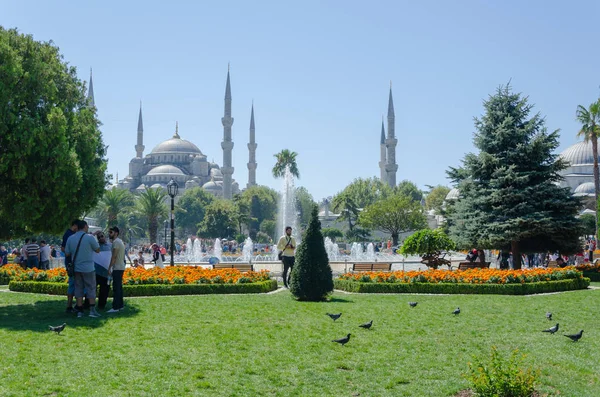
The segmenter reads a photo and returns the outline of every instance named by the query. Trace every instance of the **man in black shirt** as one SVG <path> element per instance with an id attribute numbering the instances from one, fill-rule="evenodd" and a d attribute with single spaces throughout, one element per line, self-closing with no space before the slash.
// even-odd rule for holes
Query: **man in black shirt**
<path id="1" fill-rule="evenodd" d="M 73 302 L 75 287 L 75 281 L 74 277 L 68 277 L 68 290 L 67 294 L 68 300 L 66 311 L 68 313 L 74 312 L 72 306 Z M 80 220 L 74 220 L 71 224 L 70 228 L 66 230 L 63 236 L 61 247 L 61 250 L 64 254 L 67 240 L 71 236 L 77 232 L 77 225 Z M 67 264 L 67 260 L 68 261 L 72 260 L 70 256 L 65 256 L 65 268 Z"/>

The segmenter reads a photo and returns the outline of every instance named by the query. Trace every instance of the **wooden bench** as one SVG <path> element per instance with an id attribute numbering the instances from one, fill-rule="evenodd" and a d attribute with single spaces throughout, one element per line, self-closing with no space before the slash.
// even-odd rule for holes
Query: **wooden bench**
<path id="1" fill-rule="evenodd" d="M 476 268 L 489 268 L 490 266 L 490 262 L 484 262 L 484 263 L 476 261 L 477 262 L 460 262 L 458 268 L 458 270 L 464 270 Z"/>
<path id="2" fill-rule="evenodd" d="M 242 271 L 253 271 L 254 269 L 252 264 L 246 263 L 217 263 L 212 265 L 214 270 L 219 269 L 236 269 Z"/>
<path id="3" fill-rule="evenodd" d="M 379 263 L 356 263 L 352 264 L 352 272 L 357 272 L 376 271 L 387 272 L 391 271 L 392 263 Z"/>

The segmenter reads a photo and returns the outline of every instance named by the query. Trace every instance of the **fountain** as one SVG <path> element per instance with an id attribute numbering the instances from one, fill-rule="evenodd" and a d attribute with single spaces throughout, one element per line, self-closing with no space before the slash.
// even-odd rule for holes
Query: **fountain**
<path id="1" fill-rule="evenodd" d="M 281 200 L 279 205 L 278 224 L 277 231 L 279 236 L 285 235 L 284 234 L 286 226 L 291 226 L 293 235 L 295 237 L 297 244 L 300 244 L 300 240 L 301 236 L 297 227 L 298 223 L 298 216 L 296 206 L 296 202 L 294 180 L 293 176 L 290 171 L 289 166 L 286 166 L 283 181 L 283 186 L 281 196 Z"/>
<path id="2" fill-rule="evenodd" d="M 370 262 L 376 261 L 376 257 L 373 243 L 369 243 L 367 246 L 366 254 L 365 255 L 365 259 Z"/>
<path id="3" fill-rule="evenodd" d="M 339 248 L 337 244 L 333 243 L 331 239 L 328 237 L 326 237 L 324 242 L 326 251 L 330 262 L 335 261 L 339 261 Z"/>
<path id="4" fill-rule="evenodd" d="M 253 242 L 251 238 L 249 237 L 248 236 L 244 242 L 242 254 L 242 261 L 245 262 L 249 262 L 252 260 L 253 256 Z"/>
<path id="5" fill-rule="evenodd" d="M 362 243 L 353 242 L 355 243 L 352 243 L 350 254 L 350 258 L 349 259 L 353 261 L 363 261 L 364 259 L 362 247 Z"/>
<path id="6" fill-rule="evenodd" d="M 200 240 L 201 239 L 196 238 L 193 243 L 193 262 L 199 262 L 203 256 L 202 249 L 202 244 Z"/>
<path id="7" fill-rule="evenodd" d="M 221 241 L 218 237 L 214 242 L 213 256 L 219 259 L 219 261 L 222 261 L 222 250 Z"/>
<path id="8" fill-rule="evenodd" d="M 185 254 L 185 258 L 188 263 L 195 262 L 195 259 L 193 253 L 193 247 L 191 238 L 188 238 L 186 243 Z"/>

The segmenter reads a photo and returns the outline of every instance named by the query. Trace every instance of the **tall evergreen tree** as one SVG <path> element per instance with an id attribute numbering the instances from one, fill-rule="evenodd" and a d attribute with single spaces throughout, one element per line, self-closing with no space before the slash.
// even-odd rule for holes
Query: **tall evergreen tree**
<path id="1" fill-rule="evenodd" d="M 548 133 L 543 118 L 538 114 L 530 116 L 533 106 L 528 103 L 527 98 L 512 92 L 509 85 L 499 87 L 496 93 L 484 102 L 485 114 L 475 121 L 476 131 L 473 144 L 480 150 L 479 154 L 467 154 L 461 168 L 452 168 L 447 172 L 451 179 L 457 183 L 461 194 L 451 215 L 451 235 L 460 248 L 486 248 L 512 251 L 514 267 L 518 270 L 521 266 L 521 253 L 551 250 L 569 254 L 578 248 L 581 223 L 575 218 L 580 204 L 578 199 L 573 197 L 568 188 L 561 188 L 554 184 L 562 179 L 558 173 L 568 165 L 554 153 L 558 145 L 558 130 Z"/>
<path id="2" fill-rule="evenodd" d="M 292 272 L 290 286 L 290 291 L 298 300 L 307 301 L 320 301 L 326 299 L 327 295 L 333 291 L 333 285 L 332 272 L 325 248 L 323 236 L 321 232 L 321 225 L 318 219 L 318 209 L 316 205 L 313 208 L 309 225 L 297 250 L 296 261 Z"/>

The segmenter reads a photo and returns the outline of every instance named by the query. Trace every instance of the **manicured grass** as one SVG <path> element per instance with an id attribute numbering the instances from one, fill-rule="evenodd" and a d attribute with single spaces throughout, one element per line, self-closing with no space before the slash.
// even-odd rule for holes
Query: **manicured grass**
<path id="1" fill-rule="evenodd" d="M 55 396 L 188 396 L 450 396 L 469 385 L 462 376 L 474 354 L 488 356 L 493 345 L 506 354 L 517 348 L 527 355 L 526 363 L 542 370 L 540 392 L 574 397 L 600 395 L 600 376 L 598 371 L 600 290 L 587 290 L 535 296 L 412 295 L 334 294 L 332 302 L 315 303 L 295 302 L 287 291 L 269 295 L 222 295 L 126 298 L 127 310 L 116 315 L 104 315 L 101 319 L 77 318 L 63 314 L 65 299 L 53 296 L 5 292 L 7 287 L 0 287 L 0 396 Z M 47 330 L 48 324 L 57 325 L 66 321 L 68 326 L 60 337 Z M 576 332 L 585 329 L 581 342 L 574 343 L 559 334 Z M 351 341 L 344 347 L 330 341 L 352 332 Z M 559 322 L 561 329 L 555 336 L 539 332 Z M 372 331 L 360 329 L 357 325 L 374 319 Z M 336 323 L 326 316 L 326 312 L 343 314 Z M 544 318 L 547 310 L 553 312 L 555 320 L 550 322 Z M 451 313 L 459 305 L 463 313 L 456 317 Z M 411 309 L 407 301 L 419 301 L 418 307 Z"/>

